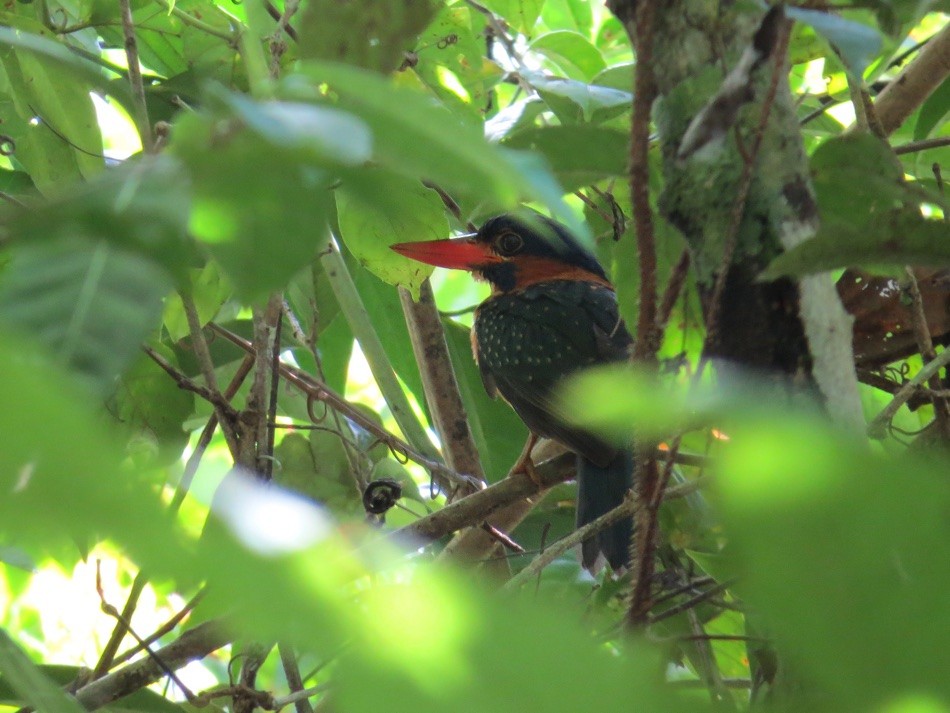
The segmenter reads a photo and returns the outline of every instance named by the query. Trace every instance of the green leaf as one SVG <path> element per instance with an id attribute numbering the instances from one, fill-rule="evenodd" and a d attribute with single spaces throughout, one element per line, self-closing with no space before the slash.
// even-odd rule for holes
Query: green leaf
<path id="1" fill-rule="evenodd" d="M 76 239 L 104 240 L 114 247 L 136 253 L 142 258 L 159 265 L 181 281 L 196 257 L 187 235 L 189 196 L 188 178 L 181 164 L 168 156 L 148 157 L 127 161 L 120 167 L 106 171 L 91 181 L 58 192 L 57 197 L 45 202 L 39 210 L 19 211 L 9 222 L 11 237 L 24 243 L 37 242 L 59 238 L 65 241 Z"/>
<path id="2" fill-rule="evenodd" d="M 625 176 L 626 172 L 629 138 L 627 134 L 613 129 L 589 125 L 570 125 L 566 126 L 550 126 L 524 129 L 509 135 L 502 144 L 507 147 L 537 152 L 544 156 L 565 191 L 570 191 L 606 178 Z"/>
<path id="3" fill-rule="evenodd" d="M 593 12 L 591 4 L 588 0 L 546 0 L 543 7 L 542 14 L 545 25 L 552 28 L 565 28 L 577 31 L 584 37 L 589 37 L 593 24 Z"/>
<path id="4" fill-rule="evenodd" d="M 944 124 L 944 120 L 950 110 L 950 79 L 945 79 L 923 104 L 920 109 L 914 129 L 913 137 L 915 141 L 927 138 L 936 126 Z"/>
<path id="5" fill-rule="evenodd" d="M 283 288 L 293 275 L 313 259 L 318 246 L 328 240 L 329 174 L 300 160 L 307 158 L 265 139 L 259 131 L 250 130 L 236 117 L 193 113 L 184 116 L 177 127 L 173 148 L 189 169 L 194 190 L 189 228 L 225 270 L 241 299 L 250 302 L 263 298 L 271 291 Z"/>
<path id="6" fill-rule="evenodd" d="M 485 0 L 484 6 L 504 18 L 520 32 L 529 36 L 538 18 L 546 0 Z"/>
<path id="7" fill-rule="evenodd" d="M 927 692 L 943 701 L 950 697 L 950 685 L 938 662 L 943 659 L 950 616 L 942 601 L 950 580 L 950 540 L 946 537 L 950 490 L 944 478 L 945 464 L 936 459 L 915 458 L 905 452 L 895 458 L 875 457 L 863 446 L 829 430 L 825 420 L 806 420 L 780 413 L 734 432 L 717 480 L 721 506 L 740 569 L 739 594 L 766 620 L 783 655 L 793 660 L 802 680 L 813 681 L 827 710 L 878 710 L 900 697 Z M 894 507 L 906 500 L 908 491 L 914 493 L 913 507 Z"/>
<path id="8" fill-rule="evenodd" d="M 556 30 L 539 36 L 529 44 L 529 50 L 542 54 L 556 64 L 567 77 L 584 82 L 591 82 L 595 76 L 606 68 L 606 64 L 600 51 L 587 39 L 579 33 L 565 30 Z"/>
<path id="9" fill-rule="evenodd" d="M 432 0 L 351 0 L 345 3 L 334 0 L 314 0 L 307 5 L 300 25 L 301 41 L 300 46 L 302 58 L 341 62 L 386 74 L 396 69 L 403 59 L 403 53 L 414 46 L 417 37 L 432 17 L 437 6 Z"/>
<path id="10" fill-rule="evenodd" d="M 563 123 L 577 123 L 581 121 L 601 121 L 629 110 L 632 103 L 632 94 L 629 92 L 569 79 L 546 76 L 539 72 L 521 72 L 524 78 L 539 94 Z"/>
<path id="11" fill-rule="evenodd" d="M 918 206 L 927 201 L 942 204 L 940 196 L 931 196 L 919 187 L 905 183 L 901 168 L 886 145 L 871 135 L 853 135 L 827 141 L 814 153 L 811 164 L 821 223 L 818 235 L 776 258 L 762 276 L 765 280 L 784 274 L 800 275 L 857 264 L 946 264 L 950 258 L 949 225 L 943 222 L 925 219 Z"/>
<path id="12" fill-rule="evenodd" d="M 106 239 L 78 235 L 72 239 L 64 236 L 42 241 L 28 241 L 15 246 L 11 263 L 0 282 L 0 321 L 24 334 L 35 335 L 59 365 L 73 369 L 93 391 L 103 394 L 111 390 L 115 378 L 127 365 L 148 333 L 159 323 L 163 297 L 173 286 L 167 272 L 142 256 L 110 245 Z"/>
<path id="13" fill-rule="evenodd" d="M 5 631 L 0 630 L 0 670 L 20 696 L 30 706 L 45 713 L 81 713 L 84 709 L 71 697 L 45 676 L 39 668 L 34 664 L 29 659 L 9 637 Z"/>
<path id="14" fill-rule="evenodd" d="M 327 82 L 339 98 L 339 105 L 363 119 L 373 130 L 377 162 L 384 167 L 412 178 L 430 181 L 450 192 L 456 191 L 471 199 L 504 209 L 513 207 L 520 198 L 536 199 L 546 204 L 557 218 L 568 223 L 580 235 L 587 235 L 586 228 L 563 202 L 561 190 L 548 172 L 536 163 L 528 164 L 487 143 L 482 135 L 482 127 L 462 122 L 421 94 L 400 88 L 378 75 L 344 66 L 325 63 L 307 63 L 300 70 L 314 82 Z"/>
<path id="15" fill-rule="evenodd" d="M 190 560 L 178 533 L 173 529 L 158 495 L 161 483 L 152 482 L 137 471 L 119 469 L 125 451 L 107 431 L 100 409 L 90 399 L 87 390 L 81 389 L 44 355 L 6 330 L 0 340 L 0 432 L 14 434 L 0 450 L 0 487 L 7 496 L 0 500 L 0 538 L 15 543 L 34 555 L 45 555 L 108 538 L 122 543 L 131 557 L 159 578 Z M 24 424 L 43 424 L 42 428 L 24 427 Z"/>
<path id="16" fill-rule="evenodd" d="M 240 94 L 227 92 L 220 87 L 211 90 L 212 96 L 226 105 L 253 131 L 265 141 L 319 165 L 338 164 L 346 166 L 359 165 L 369 161 L 372 155 L 372 136 L 368 126 L 352 114 L 328 107 L 296 102 L 271 101 L 258 103 Z"/>
<path id="17" fill-rule="evenodd" d="M 881 35 L 875 29 L 830 13 L 800 8 L 789 7 L 785 9 L 786 14 L 794 20 L 808 24 L 827 39 L 840 53 L 844 62 L 855 76 L 860 78 L 872 60 L 880 52 L 882 44 Z"/>
<path id="18" fill-rule="evenodd" d="M 449 236 L 449 226 L 441 199 L 436 192 L 413 180 L 387 172 L 369 170 L 353 174 L 353 179 L 336 191 L 339 227 L 342 238 L 354 256 L 375 275 L 390 284 L 405 286 L 416 298 L 421 284 L 432 273 L 432 268 L 398 255 L 388 247 L 395 242 L 442 239 Z"/>
<path id="19" fill-rule="evenodd" d="M 823 227 L 818 236 L 777 257 L 762 274 L 762 279 L 773 279 L 782 275 L 797 276 L 860 264 L 867 265 L 924 265 L 929 266 L 950 265 L 950 224 L 940 220 L 929 220 L 913 209 L 896 209 L 877 216 L 875 220 L 863 225 L 850 225 L 846 223 L 835 223 L 835 228 Z"/>
<path id="20" fill-rule="evenodd" d="M 141 353 L 130 368 L 120 378 L 114 393 L 110 410 L 134 439 L 144 440 L 146 445 L 154 447 L 159 465 L 169 464 L 179 459 L 190 437 L 184 428 L 184 423 L 194 412 L 195 398 L 193 393 L 182 389 L 146 354 Z M 154 344 L 153 348 L 173 366 L 177 366 L 174 352 L 160 344 Z M 152 465 L 153 459 L 149 457 L 147 464 Z"/>

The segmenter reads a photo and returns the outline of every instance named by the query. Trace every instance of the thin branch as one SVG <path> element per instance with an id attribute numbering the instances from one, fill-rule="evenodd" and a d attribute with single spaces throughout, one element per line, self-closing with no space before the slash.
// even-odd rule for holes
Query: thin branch
<path id="1" fill-rule="evenodd" d="M 649 623 L 654 624 L 666 619 L 684 612 L 710 599 L 720 593 L 725 591 L 736 582 L 734 580 L 728 580 L 717 585 L 675 606 L 649 617 Z"/>
<path id="2" fill-rule="evenodd" d="M 884 131 L 888 135 L 894 132 L 932 93 L 950 73 L 950 23 L 934 36 L 912 61 L 905 67 L 903 71 L 880 92 L 875 103 L 876 111 Z"/>
<path id="3" fill-rule="evenodd" d="M 275 706 L 277 710 L 291 702 L 295 705 L 296 713 L 314 713 L 308 698 L 315 693 L 311 690 L 305 690 L 303 684 L 296 657 L 291 647 L 285 643 L 279 643 L 278 649 L 282 665 L 291 693 L 294 697 L 292 701 L 289 696 L 284 699 L 275 700 Z"/>
<path id="4" fill-rule="evenodd" d="M 656 330 L 658 334 L 664 334 L 673 310 L 685 284 L 688 275 L 690 263 L 690 254 L 688 249 L 684 248 L 672 271 L 662 298 L 657 316 Z"/>
<path id="5" fill-rule="evenodd" d="M 430 458 L 396 436 L 390 433 L 319 380 L 297 368 L 281 363 L 279 367 L 280 375 L 311 399 L 325 403 L 330 408 L 338 411 L 387 446 L 397 458 L 409 458 L 426 468 L 441 487 L 447 488 L 465 486 L 472 483 L 471 478 L 457 473 L 446 467 L 442 462 Z M 247 352 L 253 355 L 254 349 L 251 343 L 217 324 L 211 323 L 210 328 Z"/>
<path id="6" fill-rule="evenodd" d="M 660 345 L 656 327 L 657 287 L 656 276 L 657 262 L 655 236 L 649 190 L 649 145 L 651 112 L 657 91 L 652 66 L 654 23 L 656 4 L 652 2 L 638 2 L 635 10 L 636 16 L 635 28 L 627 28 L 636 49 L 637 59 L 634 81 L 634 97 L 631 133 L 629 177 L 639 268 L 639 307 L 634 361 L 654 361 Z"/>
<path id="7" fill-rule="evenodd" d="M 943 136 L 909 142 L 892 148 L 896 155 L 902 155 L 931 149 L 944 147 L 950 145 L 950 136 Z"/>
<path id="8" fill-rule="evenodd" d="M 152 152 L 154 145 L 154 139 L 145 98 L 144 85 L 138 53 L 134 22 L 131 9 L 131 0 L 119 0 L 119 4 L 124 38 L 124 45 L 127 61 L 129 80 L 135 100 L 135 106 L 136 122 L 143 147 L 146 153 Z"/>
<path id="9" fill-rule="evenodd" d="M 420 287 L 419 302 L 414 302 L 408 291 L 401 287 L 399 294 L 413 348 L 422 378 L 425 395 L 436 430 L 440 437 L 443 453 L 447 466 L 457 472 L 466 474 L 485 482 L 484 473 L 477 448 L 468 423 L 468 418 L 451 361 L 441 320 L 436 307 L 431 285 L 427 279 Z M 459 490 L 453 497 L 467 493 Z"/>
<path id="10" fill-rule="evenodd" d="M 170 0 L 154 0 L 166 10 L 177 17 L 185 24 L 212 36 L 214 36 L 226 41 L 232 46 L 236 46 L 240 33 L 234 29 L 230 32 L 223 31 L 184 11 Z"/>
<path id="11" fill-rule="evenodd" d="M 211 415 L 200 436 L 186 464 L 169 507 L 170 512 L 177 512 L 184 500 L 202 458 L 213 437 L 218 424 L 218 417 L 216 412 Z M 226 402 L 230 405 L 231 400 L 240 388 L 254 364 L 253 356 L 246 355 L 226 389 L 223 395 Z"/>
<path id="12" fill-rule="evenodd" d="M 133 647 L 116 656 L 110 667 L 112 668 L 131 659 L 145 647 L 149 646 L 163 636 L 167 634 L 180 624 L 197 605 L 204 596 L 206 590 L 202 589 L 194 596 L 174 615 L 151 634 L 143 639 Z"/>
<path id="13" fill-rule="evenodd" d="M 238 412 L 222 394 L 196 382 L 181 372 L 150 346 L 144 345 L 142 348 L 145 353 L 172 378 L 181 389 L 191 391 L 210 403 L 217 409 L 221 410 L 229 418 L 233 420 L 237 418 Z"/>
<path id="14" fill-rule="evenodd" d="M 112 666 L 119 647 L 127 632 L 126 622 L 131 621 L 139 598 L 147 583 L 147 578 L 140 570 L 134 579 L 121 614 L 117 617 L 117 621 L 109 640 L 103 649 L 92 675 L 93 680 L 103 677 Z"/>
<path id="15" fill-rule="evenodd" d="M 196 305 L 188 292 L 183 290 L 179 293 L 190 330 L 192 347 L 205 380 L 206 385 L 210 392 L 214 395 L 211 401 L 215 408 L 222 431 L 228 444 L 232 459 L 237 459 L 240 449 L 239 439 L 235 429 L 236 417 L 233 408 L 221 395 L 218 387 L 214 364 L 202 328 Z"/>
<path id="16" fill-rule="evenodd" d="M 871 422 L 867 428 L 868 437 L 876 439 L 883 439 L 886 435 L 889 424 L 902 405 L 907 402 L 922 385 L 942 368 L 950 364 L 950 349 L 945 349 L 934 359 L 926 363 L 913 378 L 904 383 L 892 400 Z"/>
<path id="17" fill-rule="evenodd" d="M 412 540 L 433 540 L 479 523 L 506 505 L 536 494 L 545 489 L 570 479 L 575 473 L 575 455 L 565 451 L 559 456 L 536 465 L 536 473 L 541 481 L 539 486 L 526 473 L 516 473 L 484 489 L 455 502 L 394 532 L 391 536 L 397 539 Z"/>

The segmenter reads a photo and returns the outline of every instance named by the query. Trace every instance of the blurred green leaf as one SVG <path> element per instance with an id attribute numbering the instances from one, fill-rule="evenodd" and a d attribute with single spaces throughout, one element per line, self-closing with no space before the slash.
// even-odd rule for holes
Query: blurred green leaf
<path id="1" fill-rule="evenodd" d="M 135 158 L 98 175 L 93 180 L 57 191 L 57 196 L 42 203 L 37 210 L 19 210 L 9 220 L 9 231 L 14 243 L 37 244 L 46 241 L 103 241 L 114 248 L 134 253 L 141 259 L 163 269 L 181 281 L 197 256 L 187 236 L 188 209 L 190 200 L 188 178 L 181 163 L 167 156 Z"/>
<path id="2" fill-rule="evenodd" d="M 5 682 L 9 682 L 19 695 L 19 700 L 45 713 L 81 713 L 84 709 L 71 697 L 64 692 L 35 665 L 27 657 L 9 637 L 5 631 L 0 630 L 0 671 Z"/>
<path id="3" fill-rule="evenodd" d="M 436 4 L 430 0 L 350 0 L 344 3 L 337 0 L 314 0 L 306 6 L 301 23 L 301 52 L 303 58 L 341 62 L 386 74 L 400 66 L 404 52 L 413 48 L 417 36 L 426 26 L 436 10 Z"/>
<path id="4" fill-rule="evenodd" d="M 432 268 L 398 255 L 388 247 L 397 242 L 444 239 L 449 236 L 449 227 L 442 201 L 437 193 L 418 182 L 396 174 L 380 171 L 364 171 L 357 173 L 336 192 L 338 219 L 341 236 L 349 249 L 362 265 L 388 284 L 405 286 L 416 298 L 421 284 L 432 273 Z"/>
<path id="5" fill-rule="evenodd" d="M 189 169 L 193 190 L 190 230 L 223 267 L 241 298 L 249 302 L 261 299 L 271 291 L 284 287 L 291 277 L 314 258 L 318 246 L 328 241 L 329 189 L 331 175 L 307 163 L 309 156 L 286 148 L 297 141 L 280 141 L 276 146 L 270 139 L 287 125 L 272 118 L 266 139 L 259 124 L 268 120 L 264 113 L 254 117 L 255 131 L 247 129 L 247 108 L 242 104 L 242 115 L 194 113 L 183 116 L 176 129 L 173 148 Z M 311 126 L 300 141 L 309 142 L 314 133 Z"/>
<path id="6" fill-rule="evenodd" d="M 484 6 L 503 17 L 509 22 L 520 32 L 529 37 L 545 3 L 545 0 L 485 0 Z"/>
<path id="7" fill-rule="evenodd" d="M 940 204 L 942 199 L 904 181 L 901 167 L 885 144 L 869 134 L 848 136 L 827 141 L 813 154 L 811 165 L 821 221 L 819 232 L 815 237 L 776 258 L 764 273 L 762 278 L 769 279 L 785 274 L 799 275 L 858 264 L 947 264 L 950 259 L 950 226 L 942 221 L 925 219 L 918 206 L 927 200 Z"/>
<path id="8" fill-rule="evenodd" d="M 71 239 L 65 235 L 44 241 L 34 240 L 14 247 L 11 264 L 0 280 L 0 321 L 24 335 L 34 335 L 59 365 L 74 370 L 92 391 L 105 395 L 113 388 L 114 380 L 129 362 L 149 332 L 158 325 L 164 297 L 174 286 L 167 272 L 142 256 L 110 245 L 107 240 L 80 234 Z"/>
<path id="9" fill-rule="evenodd" d="M 794 20 L 808 24 L 827 39 L 840 53 L 843 60 L 853 74 L 859 78 L 883 46 L 881 36 L 875 29 L 835 14 L 802 8 L 790 7 L 785 10 L 786 14 Z"/>
<path id="10" fill-rule="evenodd" d="M 93 408 L 87 393 L 79 389 L 54 364 L 6 331 L 0 343 L 0 372 L 4 380 L 0 395 L 0 432 L 14 434 L 0 451 L 0 486 L 7 495 L 0 500 L 0 536 L 19 545 L 31 553 L 57 552 L 70 539 L 83 544 L 110 537 L 123 544 L 130 556 L 152 569 L 157 577 L 189 561 L 180 537 L 169 521 L 158 495 L 157 484 L 135 471 L 119 472 L 124 450 L 105 429 L 98 411 Z M 43 428 L 27 427 L 23 424 L 42 424 Z"/>
<path id="11" fill-rule="evenodd" d="M 550 126 L 524 129 L 508 135 L 503 143 L 507 147 L 538 152 L 543 155 L 565 190 L 573 190 L 605 178 L 625 176 L 628 159 L 628 148 L 629 138 L 626 133 L 593 125 L 570 125 L 566 126 Z"/>
<path id="12" fill-rule="evenodd" d="M 829 429 L 824 421 L 795 418 L 786 412 L 730 433 L 733 438 L 718 477 L 721 504 L 742 570 L 739 591 L 767 620 L 779 647 L 805 679 L 819 684 L 828 709 L 872 710 L 899 696 L 926 692 L 944 700 L 950 699 L 950 686 L 941 666 L 950 617 L 941 602 L 950 580 L 950 549 L 946 515 L 950 502 L 943 457 L 920 459 L 904 454 L 896 460 L 872 455 L 861 443 L 852 442 Z M 903 507 L 909 492 L 914 494 L 914 507 Z"/>

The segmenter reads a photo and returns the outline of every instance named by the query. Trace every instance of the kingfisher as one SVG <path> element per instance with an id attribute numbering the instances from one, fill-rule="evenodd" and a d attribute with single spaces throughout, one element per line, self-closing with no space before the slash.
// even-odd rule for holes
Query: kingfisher
<path id="1" fill-rule="evenodd" d="M 491 285 L 491 294 L 475 311 L 471 345 L 486 390 L 493 398 L 499 395 L 514 409 L 533 435 L 515 469 L 532 474 L 531 446 L 538 437 L 553 438 L 577 454 L 577 485 L 576 527 L 581 527 L 621 504 L 632 484 L 633 460 L 631 449 L 612 445 L 593 434 L 565 422 L 554 406 L 554 392 L 560 380 L 584 368 L 628 360 L 633 340 L 620 316 L 615 291 L 599 261 L 561 224 L 536 212 L 507 213 L 487 220 L 477 232 L 450 239 L 394 244 L 392 249 L 406 257 L 435 266 L 466 270 Z M 626 519 L 587 539 L 580 547 L 583 567 L 596 572 L 607 562 L 615 572 L 628 567 L 632 519 Z"/>

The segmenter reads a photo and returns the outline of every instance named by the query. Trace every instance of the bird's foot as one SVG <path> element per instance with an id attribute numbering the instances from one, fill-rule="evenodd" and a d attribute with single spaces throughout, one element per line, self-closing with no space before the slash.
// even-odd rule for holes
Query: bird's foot
<path id="1" fill-rule="evenodd" d="M 532 459 L 532 450 L 540 438 L 531 432 L 519 457 L 511 469 L 511 474 L 515 474 L 524 473 L 538 487 L 542 487 L 542 482 L 539 474 Z"/>

